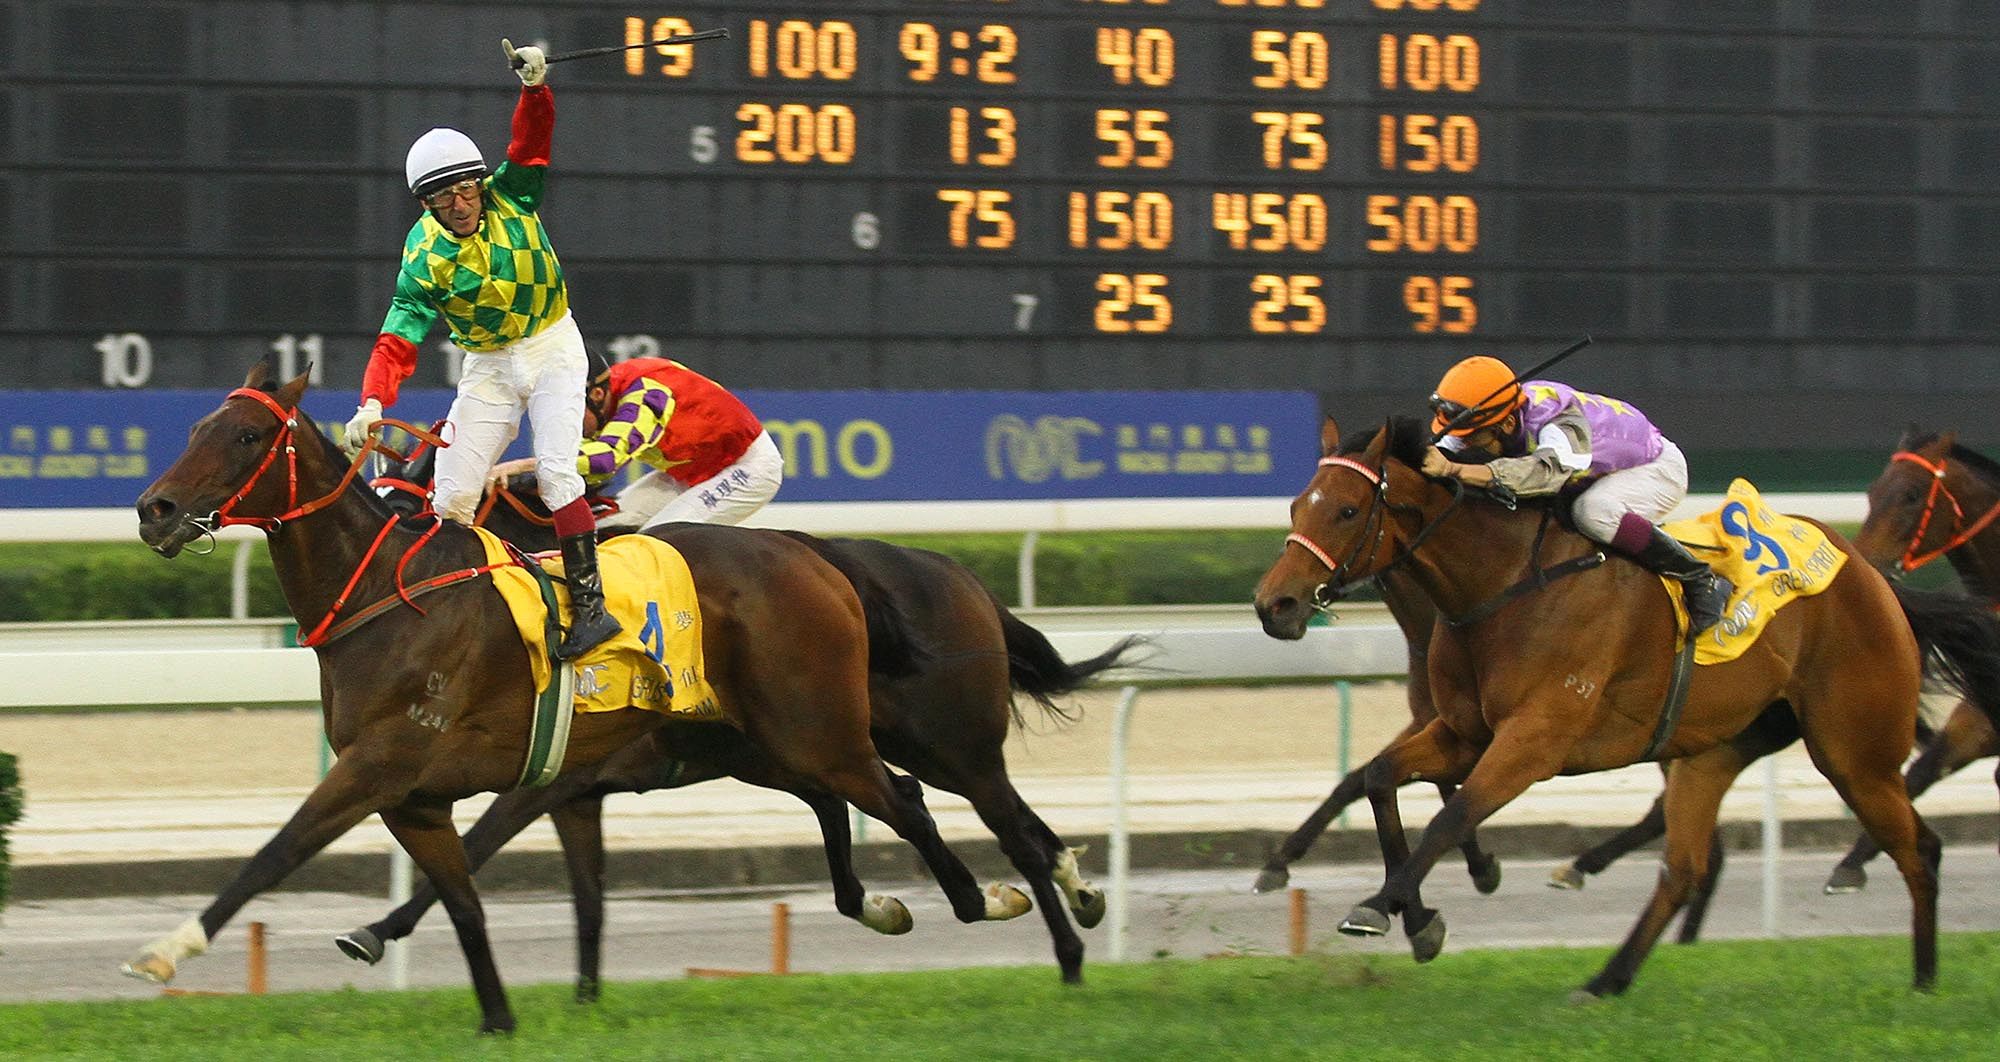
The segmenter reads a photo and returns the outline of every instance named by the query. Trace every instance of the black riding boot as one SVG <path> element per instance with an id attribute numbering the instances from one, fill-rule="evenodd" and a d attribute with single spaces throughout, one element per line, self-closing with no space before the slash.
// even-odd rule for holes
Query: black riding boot
<path id="1" fill-rule="evenodd" d="M 1730 582 L 1716 574 L 1709 565 L 1692 555 L 1686 547 L 1662 529 L 1654 526 L 1650 541 L 1634 559 L 1650 571 L 1679 581 L 1682 585 L 1690 621 L 1690 635 L 1698 635 L 1720 622 L 1734 588 Z"/>
<path id="2" fill-rule="evenodd" d="M 601 579 L 597 565 L 594 533 L 563 537 L 560 541 L 571 604 L 571 624 L 569 632 L 556 654 L 560 659 L 572 660 L 619 633 L 623 627 L 606 612 Z"/>

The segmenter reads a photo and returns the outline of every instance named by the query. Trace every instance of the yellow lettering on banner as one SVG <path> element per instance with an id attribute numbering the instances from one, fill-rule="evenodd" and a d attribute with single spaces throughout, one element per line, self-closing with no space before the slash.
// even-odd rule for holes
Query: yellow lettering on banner
<path id="1" fill-rule="evenodd" d="M 1174 471 L 1178 474 L 1189 475 L 1222 473 L 1227 471 L 1227 455 L 1218 452 L 1201 450 L 1203 451 L 1183 451 L 1174 457 Z"/>
<path id="2" fill-rule="evenodd" d="M 1134 474 L 1163 474 L 1170 471 L 1170 464 L 1168 455 L 1160 453 L 1139 451 L 1137 452 L 1121 452 L 1116 460 L 1119 472 Z"/>
<path id="3" fill-rule="evenodd" d="M 91 426 L 86 429 L 86 444 L 90 449 L 102 451 L 111 449 L 110 433 L 108 428 L 100 426 Z"/>
<path id="4" fill-rule="evenodd" d="M 889 429 L 877 422 L 864 420 L 849 422 L 842 427 L 836 438 L 836 445 L 841 469 L 850 476 L 859 479 L 877 479 L 889 470 L 893 457 L 893 447 Z M 867 437 L 872 442 L 873 460 L 865 464 L 858 458 L 857 439 Z"/>
<path id="5" fill-rule="evenodd" d="M 111 478 L 146 478 L 148 474 L 148 462 L 145 454 L 134 454 L 132 455 L 107 455 L 104 459 L 104 476 Z"/>
<path id="6" fill-rule="evenodd" d="M 73 430 L 66 426 L 54 426 L 49 429 L 48 436 L 49 449 L 61 452 L 66 452 L 73 449 Z"/>
<path id="7" fill-rule="evenodd" d="M 1231 470 L 1240 474 L 1269 474 L 1273 469 L 1271 455 L 1267 452 L 1240 453 L 1233 455 Z"/>
<path id="8" fill-rule="evenodd" d="M 0 478 L 11 479 L 23 479 L 32 478 L 34 474 L 34 463 L 32 458 L 18 455 L 0 455 Z"/>
<path id="9" fill-rule="evenodd" d="M 10 430 L 10 444 L 13 449 L 20 450 L 31 450 L 36 447 L 37 439 L 34 428 L 27 425 L 15 425 Z"/>
<path id="10" fill-rule="evenodd" d="M 148 432 L 143 427 L 133 426 L 127 426 L 122 433 L 123 437 L 124 447 L 127 451 L 140 452 L 146 449 L 148 438 Z"/>
<path id="11" fill-rule="evenodd" d="M 99 460 L 95 455 L 82 455 L 61 454 L 44 456 L 37 465 L 36 478 L 59 478 L 63 479 L 92 478 L 98 474 Z"/>
<path id="12" fill-rule="evenodd" d="M 825 478 L 829 475 L 828 442 L 825 428 L 816 421 L 806 420 L 796 422 L 765 420 L 764 427 L 779 446 L 784 460 L 784 473 L 788 478 L 809 474 L 816 478 Z M 803 469 L 798 450 L 801 437 L 808 446 L 807 460 L 811 463 Z"/>

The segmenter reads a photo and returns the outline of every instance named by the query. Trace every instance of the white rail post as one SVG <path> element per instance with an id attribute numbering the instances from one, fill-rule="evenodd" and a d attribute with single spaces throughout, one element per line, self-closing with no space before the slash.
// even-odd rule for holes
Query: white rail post
<path id="1" fill-rule="evenodd" d="M 1125 959 L 1128 916 L 1130 854 L 1127 803 L 1127 753 L 1130 721 L 1139 690 L 1137 686 L 1125 686 L 1115 712 L 1110 754 L 1111 796 L 1113 819 L 1109 837 L 1110 891 L 1109 962 L 1121 962 Z"/>
<path id="2" fill-rule="evenodd" d="M 413 874 L 413 861 L 399 843 L 391 849 L 389 900 L 392 909 L 399 907 L 410 900 L 412 894 Z M 410 937 L 392 941 L 386 944 L 392 987 L 397 990 L 408 989 L 409 982 Z"/>
<path id="3" fill-rule="evenodd" d="M 250 558 L 254 542 L 250 540 L 238 541 L 232 560 L 231 603 L 231 617 L 237 619 L 248 619 L 248 575 Z"/>
<path id="4" fill-rule="evenodd" d="M 1025 533 L 1017 562 L 1017 581 L 1019 585 L 1019 608 L 1035 608 L 1036 604 L 1035 554 L 1039 536 L 1039 531 L 1031 529 Z"/>

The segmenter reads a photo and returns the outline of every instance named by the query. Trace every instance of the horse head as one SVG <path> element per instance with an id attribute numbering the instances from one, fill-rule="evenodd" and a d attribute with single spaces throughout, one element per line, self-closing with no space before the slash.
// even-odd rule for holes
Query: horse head
<path id="1" fill-rule="evenodd" d="M 1428 497 L 1433 490 L 1417 470 L 1431 439 L 1421 420 L 1393 417 L 1380 431 L 1343 441 L 1335 420 L 1329 416 L 1322 428 L 1322 456 L 1307 487 L 1291 504 L 1291 529 L 1279 558 L 1260 581 L 1254 602 L 1267 635 L 1291 641 L 1303 637 L 1311 613 L 1339 599 L 1351 585 L 1369 579 L 1394 563 L 1404 552 L 1409 535 L 1400 518 L 1413 513 L 1423 516 L 1419 506 L 1392 503 L 1391 494 L 1404 498 Z"/>
<path id="2" fill-rule="evenodd" d="M 1940 554 L 1962 520 L 1971 516 L 1960 512 L 1958 501 L 1947 485 L 1948 461 L 1955 444 L 1955 431 L 1923 432 L 1913 425 L 1906 429 L 1885 468 L 1867 489 L 1868 512 L 1852 543 L 1870 564 L 1887 573 L 1902 575 Z"/>
<path id="3" fill-rule="evenodd" d="M 308 386 L 306 373 L 278 386 L 273 383 L 269 358 L 252 367 L 242 387 L 225 398 L 219 408 L 193 425 L 185 452 L 142 493 L 137 503 L 141 540 L 164 557 L 175 557 L 188 543 L 232 522 L 266 522 L 274 529 L 278 518 L 249 515 L 260 513 L 278 514 L 296 506 L 300 454 L 324 464 L 326 443 L 297 408 Z M 244 512 L 230 519 L 239 506 Z"/>

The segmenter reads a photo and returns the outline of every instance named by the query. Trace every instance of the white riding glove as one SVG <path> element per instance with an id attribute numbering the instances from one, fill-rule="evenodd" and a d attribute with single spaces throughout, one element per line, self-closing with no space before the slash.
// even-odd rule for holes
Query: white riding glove
<path id="1" fill-rule="evenodd" d="M 343 447 L 350 457 L 358 456 L 363 448 L 371 430 L 383 418 L 383 410 L 379 399 L 370 398 L 361 404 L 346 426 L 343 435 Z"/>
<path id="2" fill-rule="evenodd" d="M 526 87 L 534 87 L 542 84 L 546 75 L 546 58 L 542 49 L 531 45 L 515 49 L 511 44 L 510 40 L 503 38 L 503 50 L 510 64 Z"/>

